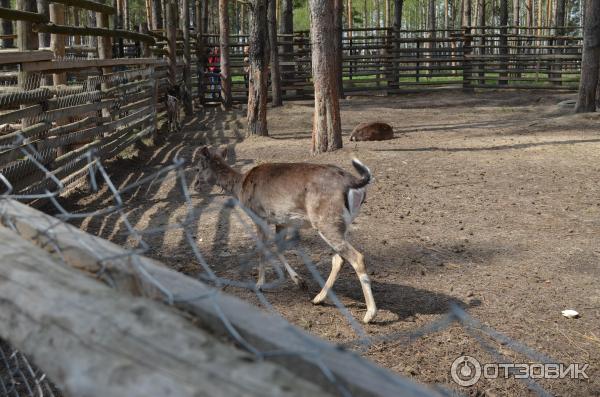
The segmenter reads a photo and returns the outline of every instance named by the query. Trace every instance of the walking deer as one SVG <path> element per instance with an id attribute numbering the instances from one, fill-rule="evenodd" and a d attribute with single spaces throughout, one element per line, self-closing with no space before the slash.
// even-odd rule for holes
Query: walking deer
<path id="1" fill-rule="evenodd" d="M 312 227 L 335 252 L 332 261 L 331 272 L 322 289 L 311 302 L 318 305 L 324 301 L 337 278 L 344 261 L 350 262 L 360 280 L 367 308 L 363 321 L 367 324 L 375 317 L 377 310 L 363 256 L 345 239 L 349 226 L 358 214 L 359 210 L 365 199 L 367 186 L 372 180 L 372 175 L 369 169 L 355 158 L 352 163 L 360 178 L 336 166 L 305 163 L 269 163 L 261 164 L 244 173 L 240 173 L 229 166 L 225 161 L 226 149 L 218 150 L 203 147 L 200 152 L 200 159 L 194 186 L 197 191 L 201 190 L 203 184 L 220 186 L 226 193 L 234 196 L 243 205 L 269 224 L 275 225 L 277 233 L 289 227 Z M 257 284 L 259 288 L 265 283 L 265 264 L 261 257 Z M 293 281 L 298 285 L 303 281 L 284 260 L 285 267 Z M 257 226 L 257 235 L 264 240 L 265 236 L 262 228 Z"/>

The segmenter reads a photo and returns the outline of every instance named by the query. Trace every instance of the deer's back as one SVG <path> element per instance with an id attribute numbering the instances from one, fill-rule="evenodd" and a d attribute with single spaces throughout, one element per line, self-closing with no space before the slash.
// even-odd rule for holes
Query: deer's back
<path id="1" fill-rule="evenodd" d="M 268 222 L 283 224 L 300 219 L 306 220 L 308 213 L 319 206 L 344 205 L 344 196 L 351 185 L 357 181 L 356 177 L 350 173 L 336 166 L 306 163 L 267 163 L 256 166 L 246 173 L 243 180 L 239 197 L 241 202 Z"/>

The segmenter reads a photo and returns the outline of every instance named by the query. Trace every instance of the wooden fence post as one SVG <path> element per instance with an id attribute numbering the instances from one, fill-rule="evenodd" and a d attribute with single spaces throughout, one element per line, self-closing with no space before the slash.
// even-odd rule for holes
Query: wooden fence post
<path id="1" fill-rule="evenodd" d="M 468 92 L 473 92 L 473 87 L 471 86 L 472 68 L 471 61 L 469 58 L 472 53 L 472 44 L 471 27 L 467 26 L 463 28 L 463 55 L 462 59 L 463 75 L 463 91 Z"/>
<path id="2" fill-rule="evenodd" d="M 195 14 L 196 36 L 196 50 L 197 72 L 197 76 L 198 80 L 197 85 L 197 93 L 200 105 L 205 105 L 205 96 L 204 71 L 206 67 L 207 58 L 205 42 L 206 38 L 205 33 L 206 26 L 204 24 L 204 20 L 203 16 L 204 8 L 202 3 L 208 0 L 195 0 L 195 5 L 196 9 Z"/>
<path id="3" fill-rule="evenodd" d="M 19 20 L 17 23 L 16 35 L 17 33 L 17 46 L 21 51 L 36 50 L 39 48 L 38 34 L 33 31 L 33 24 L 30 22 Z M 19 87 L 23 90 L 31 90 L 39 87 L 39 79 L 37 79 L 35 75 L 29 72 L 20 72 L 18 76 L 18 81 Z M 37 12 L 37 7 L 36 0 L 17 0 L 17 9 L 22 11 Z M 28 118 L 22 118 L 22 127 L 26 127 L 32 124 Z"/>
<path id="4" fill-rule="evenodd" d="M 177 72 L 176 49 L 176 37 L 177 19 L 176 2 L 173 0 L 164 0 L 166 4 L 166 28 L 168 48 L 168 79 L 171 90 L 175 88 L 177 84 Z"/>
<path id="5" fill-rule="evenodd" d="M 64 58 L 65 54 L 65 39 L 64 35 L 58 34 L 51 34 L 51 49 L 56 59 Z M 63 4 L 57 3 L 51 3 L 49 12 L 50 16 L 50 21 L 55 24 L 60 25 L 64 24 L 65 8 Z M 53 73 L 53 84 L 54 86 L 66 84 L 66 73 Z"/>
<path id="6" fill-rule="evenodd" d="M 181 18 L 183 34 L 183 61 L 184 65 L 183 72 L 183 79 L 184 83 L 183 96 L 182 100 L 185 113 L 187 116 L 191 116 L 193 111 L 192 100 L 192 91 L 191 68 L 190 41 L 190 27 L 189 0 L 182 0 L 182 9 Z"/>

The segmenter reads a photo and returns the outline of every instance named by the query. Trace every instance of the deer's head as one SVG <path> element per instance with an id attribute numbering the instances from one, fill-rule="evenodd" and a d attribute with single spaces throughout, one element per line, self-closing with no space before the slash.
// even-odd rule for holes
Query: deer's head
<path id="1" fill-rule="evenodd" d="M 227 147 L 221 148 L 211 148 L 205 145 L 200 151 L 199 162 L 195 169 L 196 175 L 193 185 L 196 191 L 200 191 L 203 189 L 203 185 L 208 188 L 209 188 L 217 184 L 219 178 L 223 173 L 224 169 L 230 169 L 225 160 L 227 155 Z"/>

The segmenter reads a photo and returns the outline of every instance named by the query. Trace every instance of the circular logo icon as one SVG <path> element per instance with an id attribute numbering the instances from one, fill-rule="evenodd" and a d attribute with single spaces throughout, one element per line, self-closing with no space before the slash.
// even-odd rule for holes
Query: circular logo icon
<path id="1" fill-rule="evenodd" d="M 460 356 L 452 362 L 451 371 L 452 379 L 459 385 L 465 387 L 471 386 L 478 382 L 482 374 L 481 366 L 478 360 L 470 356 Z"/>

